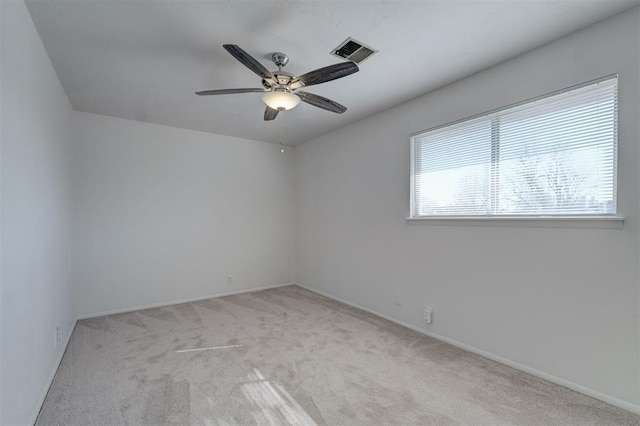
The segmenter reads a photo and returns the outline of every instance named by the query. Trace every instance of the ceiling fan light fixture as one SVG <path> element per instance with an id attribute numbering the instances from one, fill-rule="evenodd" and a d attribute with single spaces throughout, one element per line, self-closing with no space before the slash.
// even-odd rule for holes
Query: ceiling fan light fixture
<path id="1" fill-rule="evenodd" d="M 262 99 L 265 104 L 271 108 L 279 111 L 288 110 L 292 109 L 300 103 L 301 99 L 296 95 L 286 91 L 282 90 L 274 90 L 263 95 Z"/>

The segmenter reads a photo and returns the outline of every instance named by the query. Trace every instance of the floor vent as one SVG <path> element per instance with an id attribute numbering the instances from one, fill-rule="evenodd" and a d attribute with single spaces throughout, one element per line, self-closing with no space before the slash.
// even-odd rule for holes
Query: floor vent
<path id="1" fill-rule="evenodd" d="M 378 51 L 350 37 L 349 37 L 337 47 L 332 50 L 331 54 L 351 61 L 355 63 L 360 63 L 367 59 Z"/>

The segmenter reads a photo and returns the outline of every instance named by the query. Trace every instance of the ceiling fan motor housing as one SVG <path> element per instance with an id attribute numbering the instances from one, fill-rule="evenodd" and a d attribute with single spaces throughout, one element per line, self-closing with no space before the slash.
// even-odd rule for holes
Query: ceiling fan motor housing
<path id="1" fill-rule="evenodd" d="M 268 89 L 270 88 L 277 87 L 289 90 L 288 89 L 287 85 L 292 81 L 294 77 L 290 74 L 283 71 L 273 71 L 273 75 L 276 81 L 276 85 L 274 85 L 272 80 L 267 80 L 263 79 L 262 82 L 263 86 Z"/>

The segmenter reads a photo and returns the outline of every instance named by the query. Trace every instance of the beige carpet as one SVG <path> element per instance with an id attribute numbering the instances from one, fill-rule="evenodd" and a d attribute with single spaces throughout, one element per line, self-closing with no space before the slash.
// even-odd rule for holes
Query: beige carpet
<path id="1" fill-rule="evenodd" d="M 530 425 L 639 425 L 639 416 L 512 369 L 399 326 L 375 316 L 293 286 L 79 321 L 38 419 L 37 425 L 153 425 L 168 424 L 191 425 L 300 424 L 356 425 L 390 424 L 399 425 L 499 425 L 509 424 Z"/>

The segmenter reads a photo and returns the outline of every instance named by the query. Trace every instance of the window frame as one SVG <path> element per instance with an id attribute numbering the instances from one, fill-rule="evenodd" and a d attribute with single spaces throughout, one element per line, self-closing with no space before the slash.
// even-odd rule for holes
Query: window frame
<path id="1" fill-rule="evenodd" d="M 583 225 L 601 227 L 622 227 L 624 219 L 620 214 L 618 199 L 618 157 L 619 139 L 618 110 L 616 106 L 614 137 L 614 149 L 615 153 L 613 182 L 616 205 L 616 213 L 592 214 L 536 215 L 527 215 L 523 214 L 513 215 L 486 214 L 482 215 L 416 215 L 417 210 L 416 199 L 416 137 L 426 133 L 453 126 L 466 122 L 494 116 L 491 120 L 491 126 L 494 127 L 494 120 L 500 120 L 495 115 L 501 112 L 537 102 L 551 97 L 609 80 L 616 79 L 616 92 L 619 87 L 619 75 L 615 73 L 528 99 L 503 106 L 484 112 L 415 132 L 410 135 L 410 207 L 409 215 L 406 220 L 412 222 L 425 222 L 449 224 L 454 223 L 471 223 L 480 224 L 484 222 L 529 225 L 582 227 Z M 492 128 L 491 136 L 492 140 L 491 149 L 491 155 L 493 159 L 495 146 L 494 141 L 495 133 Z"/>

